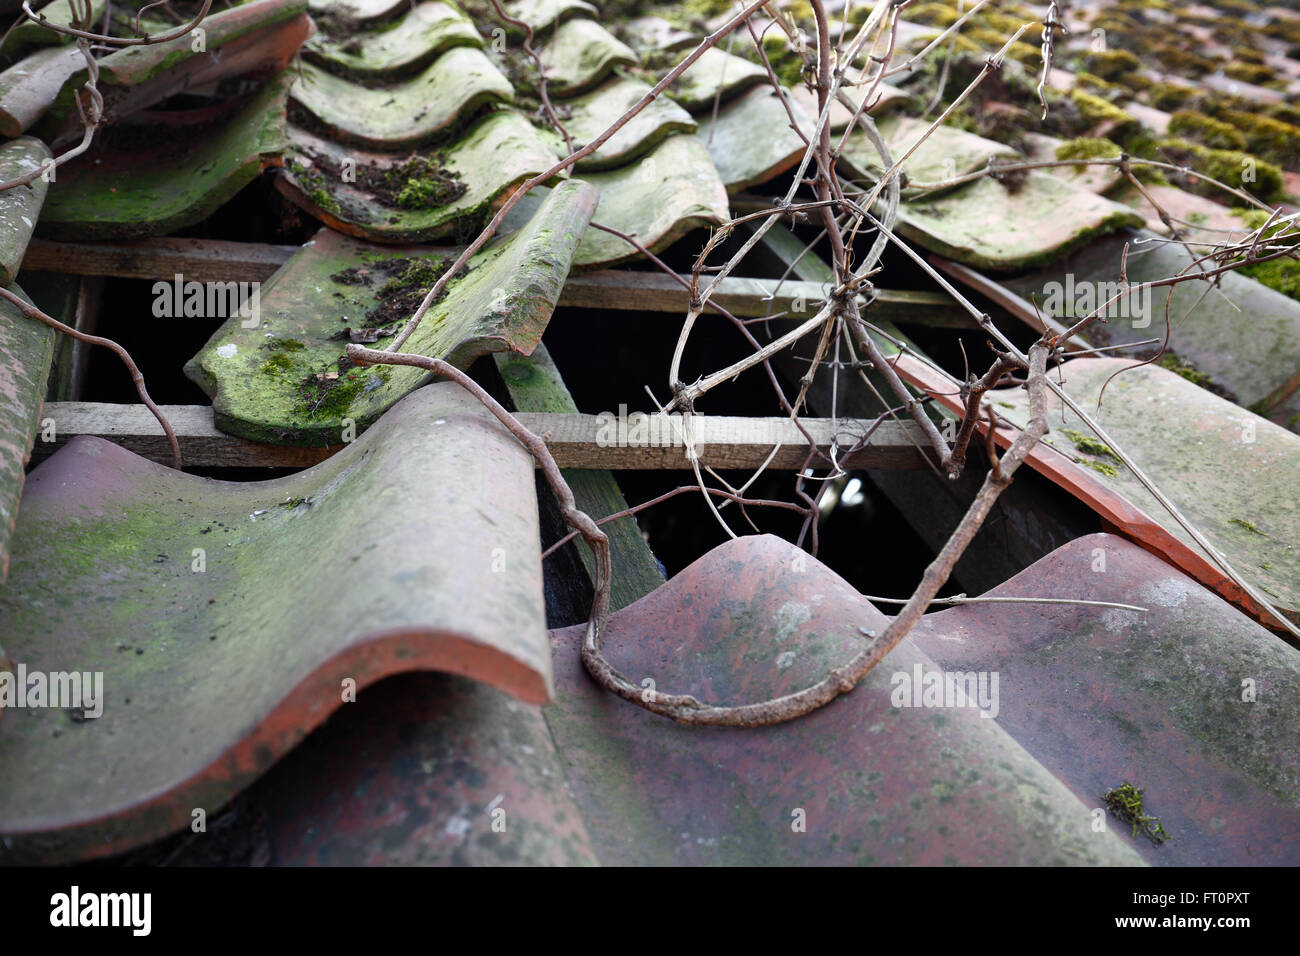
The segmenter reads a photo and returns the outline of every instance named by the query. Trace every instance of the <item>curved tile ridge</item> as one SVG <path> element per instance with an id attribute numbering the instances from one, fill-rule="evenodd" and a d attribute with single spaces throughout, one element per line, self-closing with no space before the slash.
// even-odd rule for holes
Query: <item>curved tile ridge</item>
<path id="1" fill-rule="evenodd" d="M 268 77 L 284 69 L 313 29 L 304 0 L 256 0 L 210 15 L 203 21 L 203 49 L 196 50 L 195 38 L 188 35 L 163 43 L 127 47 L 98 60 L 99 88 L 104 98 L 104 123 L 109 124 L 158 103 L 186 88 L 211 84 L 236 76 Z M 82 137 L 83 130 L 75 100 L 87 77 L 84 68 L 72 73 L 36 130 L 55 151 Z"/>
<path id="2" fill-rule="evenodd" d="M 482 47 L 482 40 L 472 22 L 453 6 L 436 0 L 424 0 L 412 6 L 396 25 L 360 30 L 346 24 L 340 26 L 336 34 L 321 33 L 304 45 L 301 52 L 302 58 L 333 73 L 354 78 L 394 78 L 411 75 L 421 70 L 449 49 L 458 46 Z M 330 30 L 330 22 L 327 18 L 322 25 L 323 30 Z"/>
<path id="3" fill-rule="evenodd" d="M 0 860 L 53 862 L 117 852 L 190 824 L 193 807 L 214 813 L 359 689 L 394 672 L 435 669 L 471 676 L 535 704 L 550 698 L 551 672 L 545 625 L 533 463 L 524 449 L 478 402 L 454 384 L 442 382 L 409 396 L 360 439 L 320 465 L 286 478 L 252 483 L 219 482 L 171 471 L 98 439 L 76 438 L 32 473 L 23 499 L 9 584 L 0 598 L 0 625 L 11 661 L 31 672 L 102 671 L 102 716 L 70 720 L 66 709 L 30 707 L 0 718 Z"/>
<path id="4" fill-rule="evenodd" d="M 9 56 L 35 48 L 73 44 L 72 37 L 55 32 L 30 19 L 22 19 L 8 31 L 3 45 L 4 53 Z M 31 5 L 35 12 L 49 22 L 58 26 L 69 27 L 73 24 L 73 9 L 70 0 L 52 0 L 43 4 L 39 0 Z M 102 23 L 106 0 L 90 0 L 90 23 Z M 21 16 L 20 4 L 15 4 L 16 10 L 6 16 Z"/>
<path id="5" fill-rule="evenodd" d="M 668 92 L 675 100 L 692 113 L 711 108 L 716 99 L 726 100 L 756 85 L 769 82 L 765 69 L 749 60 L 713 47 L 707 50 L 668 88 Z M 675 60 L 662 73 L 667 74 L 684 56 Z"/>
<path id="6" fill-rule="evenodd" d="M 332 445 L 341 441 L 349 428 L 363 429 L 429 377 L 424 370 L 408 367 L 352 367 L 343 353 L 349 340 L 374 343 L 382 349 L 401 328 L 457 250 L 369 245 L 323 229 L 276 273 L 261 294 L 261 321 L 251 327 L 244 317 L 233 315 L 186 366 L 186 373 L 212 396 L 216 423 L 222 430 L 257 441 L 297 445 Z M 558 186 L 524 226 L 478 253 L 405 344 L 404 351 L 441 358 L 464 368 L 486 352 L 511 350 L 531 354 L 548 323 L 568 274 L 574 252 L 597 203 L 595 190 L 578 180 Z"/>
<path id="7" fill-rule="evenodd" d="M 364 25 L 381 22 L 390 19 L 411 6 L 410 0 L 309 0 L 309 8 L 312 15 L 319 20 L 333 17 L 345 23 Z"/>
<path id="8" fill-rule="evenodd" d="M 993 160 L 1015 160 L 1023 158 L 1017 150 L 1003 144 L 951 126 L 941 125 L 926 137 L 902 165 L 908 181 L 935 182 L 982 170 Z M 878 130 L 895 158 L 905 153 L 932 125 L 926 120 L 892 113 L 876 121 Z M 879 154 L 863 131 L 855 130 L 849 136 L 841 159 L 857 177 L 877 180 L 883 171 Z"/>
<path id="9" fill-rule="evenodd" d="M 54 102 L 67 79 L 85 64 L 84 55 L 74 46 L 43 48 L 4 70 L 0 75 L 0 136 L 17 137 L 36 123 Z"/>
<path id="10" fill-rule="evenodd" d="M 49 188 L 49 184 L 43 174 L 27 185 L 0 192 L 0 285 L 9 285 L 17 276 Z M 52 153 L 42 141 L 30 136 L 23 136 L 0 145 L 0 182 L 31 173 L 52 159 Z"/>
<path id="11" fill-rule="evenodd" d="M 793 99 L 788 98 L 789 111 L 771 87 L 757 87 L 720 107 L 715 120 L 707 114 L 702 114 L 698 138 L 706 145 L 713 163 L 729 194 L 763 183 L 799 164 L 806 148 L 804 140 L 791 127 L 791 113 L 805 136 L 815 127 L 815 119 L 808 117 Z"/>
<path id="12" fill-rule="evenodd" d="M 1069 392 L 1246 579 L 1267 593 L 1294 622 L 1300 617 L 1300 436 L 1217 396 L 1166 369 L 1117 358 L 1079 358 L 1062 366 Z M 1047 406 L 1053 431 L 1028 460 L 1033 467 L 1062 486 L 1126 534 L 1164 555 L 1170 562 L 1267 624 L 1273 619 L 1203 555 L 1199 547 L 1125 467 L 1096 444 L 1078 448 L 1074 438 L 1093 437 L 1085 424 L 1050 395 Z M 1005 389 L 989 395 L 999 403 L 999 414 L 1018 425 L 1028 421 L 1023 390 Z M 1097 408 L 1098 397 L 1108 378 L 1123 370 L 1106 388 L 1105 401 Z"/>
<path id="13" fill-rule="evenodd" d="M 55 347 L 56 332 L 43 324 L 26 318 L 8 300 L 0 301 L 0 585 L 5 581 L 10 561 L 10 540 L 18 514 L 26 467 L 35 440 Z M 29 298 L 17 284 L 10 286 L 13 292 L 30 302 Z M 4 661 L 4 648 L 0 645 L 0 661 Z M 7 635 L 0 633 L 0 637 L 7 641 Z"/>
<path id="14" fill-rule="evenodd" d="M 1023 181 L 1012 187 L 986 177 L 936 197 L 921 197 L 900 203 L 898 229 L 904 236 L 927 249 L 972 267 L 1006 271 L 1034 268 L 1057 258 L 1099 237 L 1127 226 L 1141 226 L 1143 219 L 1136 211 L 1044 172 L 1031 170 Z"/>
<path id="15" fill-rule="evenodd" d="M 306 111 L 335 138 L 378 149 L 398 150 L 415 147 L 435 140 L 488 105 L 513 102 L 514 88 L 482 51 L 472 47 L 454 47 L 443 54 L 413 78 L 371 88 L 333 74 L 308 62 L 301 63 L 291 94 L 292 103 Z"/>
<path id="16" fill-rule="evenodd" d="M 665 96 L 659 96 L 635 116 L 596 151 L 576 164 L 577 171 L 602 170 L 624 165 L 648 153 L 669 136 L 677 132 L 694 133 L 698 127 L 690 114 Z M 595 139 L 652 89 L 639 79 L 618 77 L 611 79 L 592 92 L 564 101 L 557 107 L 567 114 L 560 119 L 577 150 Z M 562 139 L 556 136 L 557 154 L 567 156 Z"/>
<path id="17" fill-rule="evenodd" d="M 656 253 L 695 228 L 719 225 L 729 219 L 729 207 L 725 188 L 703 142 L 695 136 L 673 135 L 639 161 L 612 171 L 583 173 L 581 177 L 600 191 L 600 202 L 592 221 L 634 236 L 642 244 Z M 622 238 L 600 230 L 589 228 L 576 254 L 575 266 L 589 268 L 608 266 L 638 257 L 640 253 Z"/>
<path id="18" fill-rule="evenodd" d="M 488 865 L 569 866 L 597 864 L 581 815 L 566 782 L 566 767 L 552 740 L 542 708 L 521 705 L 496 689 L 449 673 L 408 674 L 385 682 L 381 693 L 367 694 L 314 733 L 246 792 L 249 803 L 264 811 L 273 865 L 394 866 Z"/>
<path id="19" fill-rule="evenodd" d="M 519 184 L 555 165 L 554 153 L 537 129 L 516 111 L 505 109 L 488 114 L 455 140 L 407 158 L 333 142 L 290 123 L 288 130 L 290 152 L 276 186 L 286 197 L 334 229 L 374 242 L 393 243 L 425 242 L 477 231 L 493 209 Z M 399 190 L 383 188 L 385 180 L 404 178 L 405 183 L 429 178 L 426 163 L 463 186 L 453 198 L 432 188 L 427 196 L 415 190 L 406 201 Z M 355 170 L 354 182 L 344 176 L 344 168 Z"/>
<path id="20" fill-rule="evenodd" d="M 532 28 L 535 36 L 540 36 L 558 23 L 573 17 L 582 16 L 595 18 L 600 16 L 600 11 L 593 5 L 583 0 L 513 0 L 502 5 L 510 16 L 527 24 Z"/>
<path id="21" fill-rule="evenodd" d="M 1117 602 L 1150 608 L 1147 613 L 1064 605 L 970 604 L 928 615 L 910 638 L 941 667 L 962 672 L 998 671 L 1001 703 L 997 721 L 1086 804 L 1096 807 L 1105 791 L 1126 781 L 1143 788 L 1149 812 L 1160 817 L 1171 839 L 1160 847 L 1140 839 L 1135 845 L 1150 862 L 1171 865 L 1297 865 L 1300 857 L 1300 653 L 1143 548 L 1115 535 L 1093 534 L 1064 545 L 988 594 L 1006 596 L 1046 596 Z M 1109 824 L 1129 837 L 1128 829 L 1112 819 Z"/>
<path id="22" fill-rule="evenodd" d="M 163 235 L 204 220 L 267 167 L 278 164 L 285 147 L 285 104 L 292 71 L 285 71 L 267 83 L 240 109 L 209 125 L 205 135 L 194 136 L 197 123 L 189 122 L 206 111 L 194 114 L 159 112 L 149 117 L 150 123 L 110 129 L 88 153 L 60 168 L 37 225 L 38 234 L 48 238 L 71 239 L 137 238 Z M 183 125 L 186 135 L 176 136 L 177 125 Z M 150 148 L 140 149 L 141 140 L 151 143 Z"/>
<path id="23" fill-rule="evenodd" d="M 628 704 L 594 685 L 578 659 L 582 627 L 553 632 L 557 701 L 546 713 L 597 854 L 606 864 L 1138 864 L 1141 859 L 1117 833 L 1092 833 L 1090 811 L 997 724 L 970 707 L 932 709 L 892 706 L 896 673 L 932 672 L 930 659 L 909 642 L 899 646 L 853 693 L 801 719 L 771 727 L 751 729 L 684 727 Z M 653 593 L 611 617 L 604 645 L 611 663 L 634 683 L 653 679 L 656 687 L 728 704 L 757 700 L 804 687 L 862 647 L 861 625 L 879 632 L 887 620 L 837 575 L 792 545 L 771 536 L 751 536 L 722 544 Z"/>
<path id="24" fill-rule="evenodd" d="M 564 98 L 589 90 L 604 79 L 617 67 L 630 67 L 638 63 L 635 53 L 597 22 L 586 18 L 565 19 L 540 46 L 538 52 L 543 68 L 546 72 L 548 93 L 551 97 Z"/>

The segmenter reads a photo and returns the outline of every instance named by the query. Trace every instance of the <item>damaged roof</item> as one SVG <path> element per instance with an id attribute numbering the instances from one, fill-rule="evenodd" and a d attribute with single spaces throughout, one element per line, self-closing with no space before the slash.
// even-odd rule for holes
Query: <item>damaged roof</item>
<path id="1" fill-rule="evenodd" d="M 90 67 L 72 38 L 24 21 L 0 45 L 0 181 L 47 171 L 0 193 L 0 285 L 83 334 L 147 297 L 112 299 L 102 281 L 153 280 L 199 336 L 159 347 L 207 401 L 165 405 L 187 459 L 182 472 L 145 407 L 87 400 L 87 347 L 0 300 L 0 863 L 629 864 L 1279 865 L 1300 863 L 1300 652 L 1284 621 L 1300 626 L 1300 283 L 1266 262 L 1110 309 L 1051 371 L 1078 405 L 1048 401 L 1050 428 L 953 579 L 986 600 L 934 608 L 852 692 L 799 719 L 764 728 L 686 727 L 619 699 L 588 677 L 574 603 L 599 584 L 582 547 L 557 549 L 563 521 L 530 453 L 482 401 L 423 367 L 353 363 L 348 346 L 389 347 L 453 260 L 469 256 L 401 349 L 469 372 L 560 457 L 579 509 L 608 522 L 615 578 L 603 653 L 631 684 L 736 705 L 806 688 L 871 645 L 891 621 L 856 565 L 819 557 L 757 524 L 667 571 L 633 497 L 637 473 L 666 468 L 690 485 L 695 461 L 679 450 L 608 448 L 585 375 L 640 376 L 652 326 L 671 343 L 700 294 L 684 266 L 734 218 L 736 247 L 799 181 L 820 108 L 802 60 L 773 19 L 809 27 L 809 4 L 774 3 L 738 29 L 657 94 L 655 85 L 742 5 L 531 0 L 466 0 L 248 0 L 208 14 L 198 35 L 95 52 L 103 120 L 85 151 L 51 168 L 82 140 Z M 1040 7 L 993 2 L 928 60 L 930 42 L 961 16 L 954 3 L 913 3 L 900 14 L 890 54 L 913 64 L 872 85 L 849 66 L 845 100 L 826 107 L 840 184 L 869 191 L 885 173 L 879 150 L 845 103 L 862 106 L 899 167 L 896 258 L 857 293 L 877 346 L 941 427 L 961 421 L 963 356 L 984 330 L 956 301 L 973 298 L 989 324 L 1028 341 L 1102 306 L 1107 289 L 1205 269 L 1213 243 L 1263 227 L 1254 199 L 1284 222 L 1300 202 L 1300 19 L 1264 5 L 1249 28 L 1223 10 L 1121 0 L 1066 10 L 1039 117 Z M 907 421 L 844 436 L 888 409 L 864 363 L 838 359 L 814 379 L 812 339 L 772 362 L 771 377 L 807 386 L 808 434 L 852 473 L 934 555 L 977 490 L 978 478 L 942 479 Z M 719 285 L 705 317 L 733 316 L 756 349 L 811 317 L 836 281 L 814 221 L 787 213 Z M 698 460 L 711 471 L 802 468 L 768 407 L 712 423 Z M 91 5 L 115 36 L 175 31 L 200 9 Z M 47 673 L 101 675 L 100 712 L 35 702 Z M 1031 417 L 1025 388 L 990 390 L 989 447 L 1009 445 Z M 1131 782 L 1168 834 L 1163 843 L 1106 814 L 1107 794 Z M 619 346 L 566 363 L 552 358 L 553 327 L 587 322 Z M 186 310 L 192 282 L 257 289 L 238 311 Z M 970 101 L 952 100 L 1024 21 L 1034 24 Z M 1256 172 L 1228 202 L 1204 178 L 1244 159 Z M 834 37 L 851 37 L 872 7 L 829 2 Z M 649 105 L 574 164 L 556 168 L 649 96 Z M 1138 166 L 1075 162 L 1124 156 L 1165 163 L 1147 182 Z M 1155 39 L 1174 29 L 1202 38 L 1196 54 Z M 917 260 L 947 279 L 902 278 Z M 196 807 L 212 818 L 211 834 L 190 829 Z M 50 22 L 72 22 L 66 0 L 54 0 Z"/>

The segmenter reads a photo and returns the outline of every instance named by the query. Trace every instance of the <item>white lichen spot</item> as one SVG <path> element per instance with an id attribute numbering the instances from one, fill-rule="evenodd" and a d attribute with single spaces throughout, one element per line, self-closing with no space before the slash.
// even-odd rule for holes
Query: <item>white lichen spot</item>
<path id="1" fill-rule="evenodd" d="M 223 358 L 232 358 L 236 356 L 238 352 L 237 344 L 231 343 L 220 345 L 216 350 L 217 355 Z"/>
<path id="2" fill-rule="evenodd" d="M 788 668 L 794 661 L 797 654 L 793 651 L 787 651 L 780 654 L 776 660 L 776 666 L 780 669 Z"/>
<path id="3" fill-rule="evenodd" d="M 807 605 L 788 601 L 777 610 L 775 617 L 778 640 L 784 641 L 793 635 L 799 626 L 811 618 L 811 610 Z"/>
<path id="4" fill-rule="evenodd" d="M 463 839 L 469 832 L 471 828 L 471 822 L 465 815 L 457 814 L 450 817 L 444 827 L 444 833 L 447 835 L 457 839 Z"/>

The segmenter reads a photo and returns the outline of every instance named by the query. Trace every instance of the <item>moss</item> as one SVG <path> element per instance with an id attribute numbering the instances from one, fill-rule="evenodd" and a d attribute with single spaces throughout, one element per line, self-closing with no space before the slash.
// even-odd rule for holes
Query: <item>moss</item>
<path id="1" fill-rule="evenodd" d="M 1241 267 L 1240 273 L 1278 292 L 1300 301 L 1300 261 L 1294 258 L 1286 257 Z"/>
<path id="2" fill-rule="evenodd" d="M 1087 71 L 1105 80 L 1114 80 L 1129 73 L 1135 73 L 1142 68 L 1141 62 L 1135 54 L 1127 50 L 1118 49 L 1090 53 L 1086 59 Z"/>
<path id="3" fill-rule="evenodd" d="M 287 164 L 299 186 L 311 201 L 321 210 L 337 214 L 342 209 L 328 188 L 328 184 L 320 172 L 306 166 L 295 158 L 289 158 Z"/>
<path id="4" fill-rule="evenodd" d="M 467 189 L 464 183 L 438 159 L 417 155 L 401 165 L 389 170 L 385 175 L 385 181 L 392 191 L 391 202 L 398 207 L 412 210 L 437 208 L 447 205 L 464 195 Z"/>
<path id="5" fill-rule="evenodd" d="M 277 353 L 266 360 L 261 367 L 261 371 L 268 374 L 277 374 L 289 371 L 293 368 L 294 363 L 288 356 L 281 353 Z"/>
<path id="6" fill-rule="evenodd" d="M 1133 116 L 1103 98 L 1076 88 L 1070 92 L 1070 99 L 1078 109 L 1081 117 L 1090 130 L 1106 123 L 1110 127 L 1109 134 L 1121 140 L 1126 134 L 1140 129 L 1141 125 Z"/>
<path id="7" fill-rule="evenodd" d="M 904 15 L 907 20 L 917 23 L 945 28 L 952 25 L 960 18 L 960 14 L 952 7 L 937 3 L 930 2 L 917 5 L 906 10 Z"/>
<path id="8" fill-rule="evenodd" d="M 1062 143 L 1056 148 L 1055 155 L 1058 160 L 1079 159 L 1116 158 L 1122 155 L 1122 149 L 1109 139 L 1092 137 L 1078 137 Z"/>
<path id="9" fill-rule="evenodd" d="M 1121 459 L 1110 447 L 1100 440 L 1071 429 L 1063 429 L 1062 434 L 1069 438 L 1073 445 L 1079 450 L 1094 456 L 1112 459 L 1118 463 Z"/>
<path id="10" fill-rule="evenodd" d="M 1260 530 L 1254 523 L 1246 519 L 1236 517 L 1230 518 L 1230 523 L 1240 527 L 1257 535 L 1268 537 L 1268 535 Z"/>
<path id="11" fill-rule="evenodd" d="M 1275 75 L 1273 69 L 1267 66 L 1249 63 L 1231 62 L 1224 67 L 1225 75 L 1238 81 L 1257 85 L 1261 85 L 1274 79 Z"/>
<path id="12" fill-rule="evenodd" d="M 358 396 L 372 380 L 387 381 L 391 374 L 391 366 L 377 366 L 360 369 L 355 368 L 341 369 L 337 378 L 327 379 L 318 374 L 312 374 L 303 379 L 299 387 L 300 396 L 299 411 L 309 418 L 339 419 L 344 417 Z M 340 367 L 346 363 L 346 359 L 340 359 Z"/>
<path id="13" fill-rule="evenodd" d="M 1300 128 L 1282 120 L 1249 112 L 1226 110 L 1220 115 L 1223 121 L 1238 130 L 1243 143 L 1242 147 L 1260 157 L 1294 171 L 1300 171 Z"/>
<path id="14" fill-rule="evenodd" d="M 1156 364 L 1177 374 L 1190 382 L 1208 390 L 1212 390 L 1210 377 L 1194 367 L 1171 351 L 1167 351 L 1158 359 Z"/>
<path id="15" fill-rule="evenodd" d="M 1179 47 L 1167 44 L 1160 44 L 1152 51 L 1155 57 L 1170 71 L 1188 78 L 1196 78 L 1216 71 L 1218 64 L 1215 60 L 1201 56 Z"/>
<path id="16" fill-rule="evenodd" d="M 1170 111 L 1182 108 L 1194 96 L 1194 90 L 1179 85 L 1162 82 L 1155 82 L 1147 90 L 1147 99 L 1151 106 L 1161 110 Z"/>
<path id="17" fill-rule="evenodd" d="M 1103 796 L 1103 800 L 1108 810 L 1120 821 L 1132 826 L 1132 837 L 1136 838 L 1140 828 L 1142 833 L 1158 845 L 1169 838 L 1162 825 L 1159 818 L 1147 814 L 1144 805 L 1144 790 L 1126 782 L 1120 786 L 1107 791 Z"/>
<path id="18" fill-rule="evenodd" d="M 1171 116 L 1168 129 L 1170 134 L 1216 149 L 1246 150 L 1246 139 L 1232 124 L 1218 120 L 1194 110 L 1179 110 Z"/>
<path id="19" fill-rule="evenodd" d="M 1130 89 L 1124 85 L 1108 81 L 1089 72 L 1080 72 L 1075 74 L 1076 82 L 1080 88 L 1094 92 L 1112 102 L 1130 97 L 1131 93 Z"/>
<path id="20" fill-rule="evenodd" d="M 1116 478 L 1119 473 L 1117 468 L 1112 464 L 1106 461 L 1094 459 L 1081 460 L 1080 463 L 1094 470 L 1107 477 Z"/>
<path id="21" fill-rule="evenodd" d="M 262 347 L 274 351 L 282 351 L 293 352 L 302 351 L 305 347 L 304 343 L 298 340 L 283 338 L 273 338 L 268 340 Z"/>
<path id="22" fill-rule="evenodd" d="M 1246 190 L 1266 203 L 1281 198 L 1284 186 L 1281 168 L 1247 153 L 1233 150 L 1212 149 L 1182 139 L 1172 138 L 1156 141 L 1155 146 L 1166 160 L 1189 168 L 1194 174 L 1212 178 L 1228 186 Z M 1223 191 L 1212 183 L 1199 179 L 1179 184 L 1198 194 L 1219 200 L 1224 197 Z"/>

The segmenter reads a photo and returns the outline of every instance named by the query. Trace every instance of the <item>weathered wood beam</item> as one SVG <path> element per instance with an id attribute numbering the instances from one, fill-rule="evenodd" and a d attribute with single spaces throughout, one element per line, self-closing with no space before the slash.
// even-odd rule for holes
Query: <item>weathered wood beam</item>
<path id="1" fill-rule="evenodd" d="M 138 279 L 170 280 L 177 274 L 198 282 L 265 281 L 297 250 L 296 246 L 166 237 L 124 242 L 64 242 L 34 239 L 29 243 L 21 269 Z"/>
<path id="2" fill-rule="evenodd" d="M 293 246 L 192 239 L 158 238 L 127 242 L 60 242 L 32 239 L 23 262 L 23 269 L 73 274 L 170 281 L 177 274 L 198 282 L 265 282 L 298 248 Z M 560 306 L 611 310 L 685 313 L 690 303 L 690 292 L 665 273 L 622 269 L 595 271 L 570 275 L 559 300 Z M 806 317 L 816 313 L 827 286 L 794 276 L 783 283 L 770 279 L 727 277 L 710 301 L 743 319 L 787 312 Z M 868 311 L 873 320 L 907 321 L 947 327 L 973 324 L 949 298 L 938 293 L 878 289 Z"/>
<path id="3" fill-rule="evenodd" d="M 628 416 L 522 412 L 517 417 L 527 428 L 543 436 L 561 468 L 613 470 L 689 470 L 681 417 L 652 416 L 641 423 L 634 412 Z M 790 471 L 802 467 L 808 452 L 807 442 L 789 419 L 718 416 L 695 416 L 692 435 L 702 464 L 723 469 L 754 469 L 764 464 L 779 445 L 768 467 Z M 93 435 L 112 441 L 139 455 L 167 464 L 171 455 L 159 424 L 144 406 L 80 402 L 50 402 L 43 407 L 33 458 L 43 458 L 77 435 Z M 253 466 L 258 467 L 305 467 L 318 462 L 338 450 L 264 445 L 226 434 L 214 426 L 211 406 L 162 406 L 179 439 L 187 467 Z M 872 426 L 870 420 L 801 419 L 802 424 L 823 452 L 837 448 L 837 460 L 846 467 L 865 469 L 912 469 L 925 467 L 919 431 L 910 423 L 884 422 L 873 430 L 869 444 L 850 456 L 844 453 Z"/>

